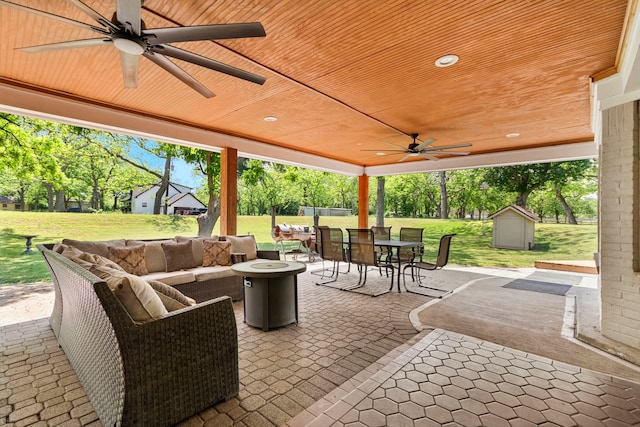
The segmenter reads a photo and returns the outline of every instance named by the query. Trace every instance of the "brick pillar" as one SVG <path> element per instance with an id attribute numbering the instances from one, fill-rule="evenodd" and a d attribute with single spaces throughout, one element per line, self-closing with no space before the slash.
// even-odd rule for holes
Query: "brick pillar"
<path id="1" fill-rule="evenodd" d="M 237 229 L 237 150 L 232 148 L 224 148 L 221 153 L 220 158 L 220 187 L 221 191 L 220 204 L 220 235 L 237 235 Z"/>
<path id="2" fill-rule="evenodd" d="M 601 333 L 607 337 L 640 350 L 640 273 L 640 241 L 638 234 L 640 227 L 639 184 L 639 173 L 638 102 L 634 101 L 605 110 L 602 114 L 602 144 L 600 148 L 599 218 L 600 284 L 601 312 Z"/>

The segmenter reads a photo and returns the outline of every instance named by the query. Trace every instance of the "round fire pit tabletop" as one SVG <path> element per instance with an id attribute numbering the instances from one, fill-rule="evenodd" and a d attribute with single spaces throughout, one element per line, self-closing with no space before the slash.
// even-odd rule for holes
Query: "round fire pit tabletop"
<path id="1" fill-rule="evenodd" d="M 235 274 L 247 277 L 279 277 L 285 275 L 297 274 L 306 271 L 306 266 L 304 263 L 292 261 L 267 260 L 263 259 L 257 259 L 255 260 L 249 261 L 232 265 L 232 269 Z"/>

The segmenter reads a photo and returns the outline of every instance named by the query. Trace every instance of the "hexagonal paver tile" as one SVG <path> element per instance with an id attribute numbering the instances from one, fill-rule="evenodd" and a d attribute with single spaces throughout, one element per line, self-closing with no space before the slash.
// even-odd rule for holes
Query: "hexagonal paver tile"
<path id="1" fill-rule="evenodd" d="M 386 398 L 374 399 L 373 402 L 373 409 L 383 414 L 388 415 L 393 414 L 398 412 L 398 403 L 392 400 L 385 397 Z"/>
<path id="2" fill-rule="evenodd" d="M 386 426 L 386 417 L 381 413 L 372 409 L 371 409 L 360 412 L 359 421 L 363 423 L 369 427 L 382 427 Z"/>
<path id="3" fill-rule="evenodd" d="M 422 406 L 412 401 L 408 402 L 404 402 L 398 405 L 399 407 L 399 413 L 400 413 L 412 419 L 417 419 L 425 417 L 425 410 L 424 406 Z M 395 425 L 394 423 L 389 425 Z"/>
<path id="4" fill-rule="evenodd" d="M 425 415 L 432 420 L 440 424 L 445 424 L 445 423 L 453 421 L 453 418 L 450 411 L 438 405 L 428 406 L 430 407 L 425 408 Z"/>

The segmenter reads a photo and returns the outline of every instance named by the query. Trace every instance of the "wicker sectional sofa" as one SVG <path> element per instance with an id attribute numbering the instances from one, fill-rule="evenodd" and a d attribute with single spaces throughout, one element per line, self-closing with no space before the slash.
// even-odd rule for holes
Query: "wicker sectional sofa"
<path id="1" fill-rule="evenodd" d="M 163 248 L 161 241 L 130 241 L 84 242 L 65 240 L 63 244 L 37 245 L 49 269 L 54 284 L 55 298 L 50 324 L 103 424 L 110 426 L 168 426 L 173 425 L 218 402 L 236 396 L 239 390 L 237 328 L 231 298 L 242 299 L 242 283 L 229 266 L 199 266 L 167 272 L 180 254 L 167 252 L 162 268 L 158 250 Z M 277 259 L 278 251 L 257 251 L 253 237 L 230 236 L 231 246 L 235 243 L 233 259 L 239 261 L 259 256 Z M 142 255 L 147 274 L 138 276 L 113 262 L 114 246 L 124 253 L 134 245 Z M 170 239 L 163 247 L 181 248 L 177 239 Z"/>
<path id="2" fill-rule="evenodd" d="M 107 257 L 109 246 L 124 247 L 144 246 L 144 254 L 147 273 L 138 275 L 146 281 L 159 281 L 172 287 L 198 302 L 204 301 L 222 296 L 229 296 L 235 301 L 243 299 L 243 291 L 242 278 L 233 273 L 230 265 L 203 266 L 203 240 L 229 241 L 231 245 L 231 263 L 235 263 L 256 258 L 279 259 L 279 252 L 270 250 L 257 250 L 254 236 L 214 236 L 206 238 L 177 237 L 173 239 L 153 240 L 136 240 L 124 239 L 104 241 L 81 241 L 70 239 L 63 239 L 62 244 L 73 246 L 83 251 Z M 184 243 L 191 240 L 193 257 L 195 265 L 180 269 L 168 268 L 162 243 Z M 52 248 L 51 244 L 45 246 Z"/>
<path id="3" fill-rule="evenodd" d="M 223 297 L 207 301 L 170 312 L 160 319 L 144 323 L 135 322 L 106 282 L 59 253 L 41 246 L 40 250 L 50 270 L 56 290 L 56 303 L 51 320 L 59 342 L 74 369 L 103 425 L 108 426 L 171 426 L 219 401 L 236 396 L 239 390 L 237 329 L 231 298 Z"/>

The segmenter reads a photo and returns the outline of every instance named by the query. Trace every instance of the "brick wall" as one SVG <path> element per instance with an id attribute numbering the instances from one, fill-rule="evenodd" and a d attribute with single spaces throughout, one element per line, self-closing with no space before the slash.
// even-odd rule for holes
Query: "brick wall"
<path id="1" fill-rule="evenodd" d="M 601 331 L 603 335 L 636 348 L 640 348 L 640 273 L 636 272 L 640 267 L 640 256 L 637 239 L 640 216 L 636 211 L 640 208 L 636 202 L 640 196 L 638 192 L 638 102 L 632 102 L 603 111 L 602 120 L 602 144 L 600 148 L 600 174 L 599 203 L 600 209 L 599 222 L 601 266 L 600 273 L 601 319 Z"/>

